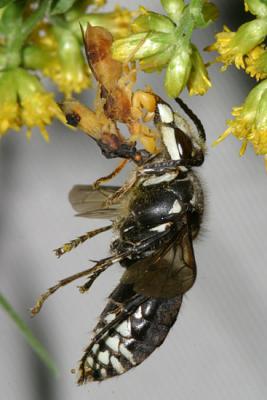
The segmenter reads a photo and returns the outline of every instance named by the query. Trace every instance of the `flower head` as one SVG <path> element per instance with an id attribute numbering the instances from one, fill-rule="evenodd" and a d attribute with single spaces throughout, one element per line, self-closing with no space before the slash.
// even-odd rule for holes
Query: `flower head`
<path id="1" fill-rule="evenodd" d="M 265 79 L 267 76 L 267 53 L 266 49 L 264 45 L 261 45 L 256 47 L 248 53 L 248 54 L 245 61 L 246 63 L 246 71 L 251 77 L 255 77 L 257 81 L 260 80 Z"/>
<path id="2" fill-rule="evenodd" d="M 136 12 L 131 12 L 116 5 L 114 11 L 105 13 L 95 13 L 85 14 L 84 12 L 76 17 L 73 21 L 68 22 L 67 26 L 72 33 L 82 41 L 82 36 L 80 26 L 80 24 L 85 32 L 88 23 L 93 26 L 100 26 L 105 28 L 112 34 L 114 38 L 121 38 L 126 36 L 130 34 L 132 19 L 136 16 Z"/>
<path id="3" fill-rule="evenodd" d="M 50 78 L 67 97 L 71 96 L 73 92 L 78 93 L 89 87 L 91 82 L 89 74 L 89 70 L 85 62 L 81 51 L 81 47 L 78 39 L 70 30 L 56 26 L 51 27 L 49 24 L 42 24 L 36 32 L 32 36 L 31 40 L 33 44 L 25 48 L 23 56 L 24 64 L 27 68 L 40 69 L 44 75 Z"/>
<path id="4" fill-rule="evenodd" d="M 0 74 L 0 137 L 2 137 L 9 129 L 13 129 L 18 130 L 20 126 L 19 110 L 19 106 L 17 102 L 17 98 L 16 87 L 14 80 L 9 72 L 5 72 Z"/>
<path id="5" fill-rule="evenodd" d="M 207 70 L 205 66 L 202 58 L 197 48 L 193 45 L 192 46 L 192 54 L 191 58 L 192 62 L 192 66 L 189 77 L 187 83 L 188 90 L 190 95 L 204 95 L 208 90 L 211 86 L 211 82 L 210 82 Z"/>
<path id="6" fill-rule="evenodd" d="M 51 123 L 52 118 L 56 117 L 65 123 L 64 115 L 53 98 L 53 94 L 46 92 L 36 76 L 30 74 L 22 68 L 16 68 L 16 69 L 4 72 L 0 78 L 0 136 L 4 135 L 8 129 L 13 129 L 17 130 L 24 125 L 28 127 L 27 134 L 28 139 L 31 135 L 31 129 L 36 126 L 40 129 L 42 135 L 47 142 L 49 140 L 49 136 L 46 130 L 45 126 Z"/>
<path id="7" fill-rule="evenodd" d="M 240 150 L 240 155 L 243 155 L 246 149 L 247 143 L 250 142 L 253 146 L 256 154 L 267 156 L 267 80 L 264 80 L 254 88 L 250 92 L 242 106 L 233 108 L 232 113 L 235 118 L 236 119 L 228 121 L 228 129 L 214 142 L 214 146 L 223 140 L 231 133 L 240 140 L 244 141 Z"/>
<path id="8" fill-rule="evenodd" d="M 222 66 L 222 70 L 226 69 L 228 65 L 235 63 L 237 68 L 245 68 L 244 57 L 246 54 L 263 41 L 267 33 L 267 19 L 256 19 L 244 24 L 235 32 L 230 31 L 225 25 L 224 27 L 224 31 L 217 34 L 216 37 L 216 42 L 210 46 L 205 49 L 208 51 L 216 51 L 220 54 L 216 59 L 216 61 L 221 62 L 226 65 Z"/>

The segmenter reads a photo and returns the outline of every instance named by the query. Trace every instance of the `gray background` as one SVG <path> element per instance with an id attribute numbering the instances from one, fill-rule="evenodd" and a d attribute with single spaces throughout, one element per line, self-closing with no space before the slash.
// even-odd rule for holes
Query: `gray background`
<path id="1" fill-rule="evenodd" d="M 182 97 L 204 122 L 207 134 L 208 154 L 201 173 L 206 190 L 207 212 L 201 238 L 194 244 L 198 266 L 198 279 L 193 289 L 186 295 L 178 320 L 164 344 L 142 365 L 122 376 L 100 384 L 91 384 L 78 388 L 70 371 L 78 360 L 109 294 L 119 280 L 121 269 L 117 265 L 101 276 L 88 294 L 81 295 L 74 284 L 60 291 L 50 299 L 36 318 L 30 319 L 28 311 L 39 294 L 60 278 L 87 267 L 89 258 L 96 259 L 108 254 L 110 234 L 104 234 L 59 260 L 54 257 L 51 250 L 68 240 L 96 226 L 101 226 L 101 222 L 75 218 L 67 199 L 69 189 L 76 183 L 88 183 L 108 173 L 117 162 L 104 159 L 93 142 L 81 133 L 75 133 L 56 123 L 50 128 L 51 142 L 48 146 L 36 131 L 29 144 L 22 133 L 11 133 L 1 141 L 0 175 L 1 195 L 0 219 L 1 289 L 55 359 L 60 371 L 60 377 L 56 380 L 40 362 L 7 316 L 0 310 L 1 360 L 0 364 L 1 394 L 2 399 L 48 400 L 60 399 L 114 399 L 119 400 L 152 399 L 259 400 L 266 399 L 267 344 L 266 337 L 267 320 L 266 217 L 267 182 L 262 158 L 256 158 L 250 148 L 241 160 L 238 156 L 240 143 L 232 137 L 214 150 L 209 145 L 225 128 L 225 120 L 229 118 L 232 106 L 241 104 L 254 82 L 241 72 L 232 67 L 222 75 L 217 65 L 210 69 L 213 87 L 206 96 L 189 98 L 185 91 Z M 211 42 L 211 35 L 221 29 L 223 23 L 234 29 L 244 20 L 243 1 L 216 1 L 221 10 L 220 20 L 206 31 L 197 32 L 193 41 L 202 48 Z M 141 75 L 142 84 L 151 83 L 156 92 L 162 95 L 162 75 Z M 149 8 L 162 11 L 158 1 L 141 1 Z M 83 94 L 82 100 L 90 104 L 89 94 Z M 124 181 L 124 174 L 114 183 Z M 109 10 L 115 2 L 109 1 Z"/>

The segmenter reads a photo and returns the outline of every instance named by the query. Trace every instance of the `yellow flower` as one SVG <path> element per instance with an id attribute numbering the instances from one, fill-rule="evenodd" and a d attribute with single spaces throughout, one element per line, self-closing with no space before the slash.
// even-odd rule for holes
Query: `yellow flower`
<path id="1" fill-rule="evenodd" d="M 24 67 L 35 69 L 40 69 L 44 75 L 52 79 L 62 93 L 63 92 L 69 98 L 73 92 L 79 93 L 90 86 L 91 82 L 89 74 L 89 69 L 85 62 L 84 58 L 81 51 L 81 46 L 77 37 L 67 29 L 56 26 L 52 27 L 46 24 L 40 26 L 38 30 L 32 35 L 31 40 L 34 44 L 25 48 L 23 55 Z"/>
<path id="2" fill-rule="evenodd" d="M 13 129 L 18 130 L 20 126 L 19 107 L 17 103 L 17 99 L 16 90 L 14 82 L 10 73 L 2 73 L 0 76 L 0 138 L 6 133 L 8 129 Z"/>
<path id="3" fill-rule="evenodd" d="M 21 101 L 21 117 L 22 125 L 26 125 L 28 127 L 27 134 L 27 138 L 30 138 L 32 134 L 31 129 L 35 126 L 39 127 L 41 133 L 45 141 L 49 142 L 49 135 L 45 127 L 46 125 L 50 124 L 53 118 L 55 117 L 59 118 L 62 122 L 66 122 L 65 121 L 58 106 L 54 101 L 52 93 L 36 92 L 29 96 L 25 96 Z"/>
<path id="4" fill-rule="evenodd" d="M 31 128 L 38 126 L 45 141 L 49 141 L 49 135 L 45 128 L 45 126 L 51 123 L 52 118 L 56 117 L 65 123 L 65 119 L 61 110 L 53 98 L 53 94 L 46 92 L 36 76 L 31 75 L 21 68 L 16 70 L 16 77 L 18 94 L 20 101 L 20 107 L 21 125 L 26 125 L 28 128 L 26 137 L 31 138 Z"/>
<path id="5" fill-rule="evenodd" d="M 37 78 L 21 68 L 16 69 L 4 72 L 0 77 L 0 135 L 2 136 L 6 133 L 8 129 L 13 129 L 17 130 L 26 124 L 27 128 L 27 137 L 30 138 L 31 134 L 31 129 L 36 126 L 40 129 L 42 135 L 47 142 L 49 140 L 49 136 L 46 130 L 46 125 L 51 123 L 52 118 L 56 117 L 64 123 L 66 118 L 53 98 L 53 94 L 46 92 Z"/>
<path id="6" fill-rule="evenodd" d="M 197 48 L 193 45 L 192 46 L 192 53 L 191 58 L 192 62 L 192 66 L 187 84 L 188 90 L 190 95 L 204 95 L 208 90 L 211 86 L 211 82 L 210 82 L 207 70 L 205 66 L 202 58 Z"/>
<path id="7" fill-rule="evenodd" d="M 226 69 L 228 65 L 234 63 L 238 69 L 241 68 L 245 68 L 244 57 L 250 51 L 264 40 L 267 33 L 267 19 L 255 19 L 251 21 L 240 26 L 237 32 L 232 32 L 224 25 L 224 31 L 217 34 L 216 37 L 216 42 L 210 46 L 205 49 L 208 51 L 217 51 L 220 55 L 214 59 L 218 62 L 221 62 L 226 65 L 222 66 L 222 71 Z"/>
<path id="8" fill-rule="evenodd" d="M 114 38 L 121 38 L 126 36 L 130 34 L 131 29 L 131 25 L 133 18 L 137 15 L 137 11 L 129 11 L 118 6 L 116 6 L 114 11 L 110 12 L 92 13 L 87 14 L 83 12 L 82 14 L 80 13 L 73 19 L 69 20 L 66 25 L 69 31 L 70 31 L 78 37 L 82 43 L 82 36 L 80 26 L 80 24 L 85 32 L 88 23 L 93 26 L 100 26 L 106 28 L 111 33 Z"/>
<path id="9" fill-rule="evenodd" d="M 255 77 L 256 81 L 261 80 L 266 78 L 267 76 L 267 53 L 266 49 L 264 45 L 261 45 L 256 47 L 248 53 L 248 54 L 245 61 L 246 65 L 246 71 L 251 77 Z"/>
<path id="10" fill-rule="evenodd" d="M 229 127 L 212 145 L 216 145 L 226 138 L 231 133 L 236 137 L 243 142 L 240 151 L 240 157 L 245 153 L 248 141 L 252 144 L 257 155 L 264 155 L 266 160 L 267 152 L 267 80 L 264 80 L 254 88 L 252 90 L 247 97 L 243 105 L 239 107 L 233 107 L 232 114 L 235 118 L 234 120 L 230 120 L 227 122 Z"/>
<path id="11" fill-rule="evenodd" d="M 10 129 L 19 130 L 20 126 L 19 118 L 18 113 L 18 108 L 19 110 L 18 104 L 14 102 L 7 101 L 3 103 L 1 103 L 0 114 L 0 137 L 7 133 L 8 129 Z"/>

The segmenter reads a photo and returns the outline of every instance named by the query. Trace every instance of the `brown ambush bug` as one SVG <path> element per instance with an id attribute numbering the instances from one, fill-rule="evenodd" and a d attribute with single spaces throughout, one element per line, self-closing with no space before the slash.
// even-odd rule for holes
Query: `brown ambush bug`
<path id="1" fill-rule="evenodd" d="M 125 271 L 116 289 L 112 292 L 93 332 L 93 336 L 80 361 L 77 370 L 79 385 L 88 381 L 100 381 L 123 373 L 144 361 L 164 340 L 177 317 L 184 293 L 192 287 L 196 277 L 196 264 L 192 242 L 199 232 L 204 208 L 203 194 L 200 181 L 191 168 L 201 166 L 204 160 L 205 133 L 201 122 L 180 99 L 175 99 L 194 124 L 194 128 L 164 101 L 150 90 L 132 92 L 132 87 L 135 81 L 135 69 L 111 59 L 112 35 L 102 28 L 89 26 L 83 36 L 89 65 L 99 85 L 94 112 L 75 100 L 66 101 L 62 107 L 68 123 L 81 129 L 96 141 L 105 156 L 109 158 L 118 157 L 124 159 L 112 174 L 97 180 L 92 186 L 76 185 L 70 192 L 70 202 L 80 217 L 109 219 L 111 224 L 87 233 L 54 251 L 59 257 L 86 240 L 112 228 L 117 234 L 111 245 L 111 256 L 99 261 L 92 267 L 61 280 L 41 295 L 31 313 L 36 314 L 49 296 L 60 288 L 81 277 L 86 277 L 86 282 L 79 288 L 82 293 L 88 291 L 95 279 L 110 266 L 119 262 Z M 103 185 L 123 168 L 128 160 L 134 164 L 133 176 L 120 187 Z M 126 123 L 130 135 L 127 141 L 120 132 L 116 122 Z M 142 145 L 141 151 L 135 146 L 138 139 Z"/>

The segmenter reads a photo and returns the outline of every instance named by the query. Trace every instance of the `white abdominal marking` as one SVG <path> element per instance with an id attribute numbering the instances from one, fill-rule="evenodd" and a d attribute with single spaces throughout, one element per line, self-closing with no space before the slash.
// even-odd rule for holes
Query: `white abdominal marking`
<path id="1" fill-rule="evenodd" d="M 158 184 L 162 182 L 169 182 L 176 178 L 178 174 L 175 172 L 169 172 L 159 176 L 153 176 L 147 179 L 143 182 L 143 186 L 147 186 L 154 185 Z"/>
<path id="2" fill-rule="evenodd" d="M 90 367 L 93 367 L 94 366 L 94 362 L 93 358 L 89 356 L 87 359 L 87 361 Z"/>
<path id="3" fill-rule="evenodd" d="M 120 341 L 118 335 L 116 335 L 114 336 L 108 337 L 105 342 L 108 347 L 115 352 L 117 352 L 118 354 L 119 349 L 119 345 Z"/>
<path id="4" fill-rule="evenodd" d="M 120 347 L 120 352 L 127 360 L 131 362 L 132 365 L 135 365 L 136 363 L 131 352 L 123 345 L 125 344 L 121 344 Z"/>
<path id="5" fill-rule="evenodd" d="M 105 322 L 109 323 L 113 321 L 115 319 L 116 315 L 117 314 L 112 313 L 111 314 L 107 314 L 107 317 L 106 315 L 104 319 L 105 321 Z"/>
<path id="6" fill-rule="evenodd" d="M 178 150 L 176 141 L 175 137 L 175 133 L 174 129 L 170 127 L 162 126 L 161 128 L 163 139 L 163 141 L 170 155 L 172 160 L 180 160 L 180 155 Z"/>
<path id="7" fill-rule="evenodd" d="M 96 343 L 92 348 L 92 351 L 95 355 L 96 354 L 100 346 L 98 346 L 100 345 Z"/>
<path id="8" fill-rule="evenodd" d="M 175 200 L 171 209 L 169 212 L 169 214 L 173 214 L 180 213 L 182 209 L 180 203 L 179 204 L 178 200 Z"/>
<path id="9" fill-rule="evenodd" d="M 131 334 L 128 324 L 128 320 L 126 320 L 121 323 L 121 324 L 116 327 L 116 331 L 124 337 L 130 337 L 131 335 Z"/>
<path id="10" fill-rule="evenodd" d="M 169 222 L 168 223 L 164 223 L 156 226 L 150 229 L 150 231 L 155 231 L 160 233 L 166 231 L 164 230 L 168 229 L 166 228 L 172 224 Z"/>
<path id="11" fill-rule="evenodd" d="M 109 352 L 110 351 L 106 350 L 103 352 L 99 352 L 98 355 L 98 360 L 103 364 L 108 365 L 109 363 Z"/>
<path id="12" fill-rule="evenodd" d="M 118 374 L 122 374 L 124 371 L 125 373 L 125 371 L 122 365 L 116 357 L 112 356 L 111 355 L 110 361 L 111 359 L 111 363 L 114 369 L 115 369 Z"/>
<path id="13" fill-rule="evenodd" d="M 164 123 L 169 123 L 173 122 L 173 113 L 169 106 L 165 104 L 158 104 L 158 108 L 161 120 Z"/>

